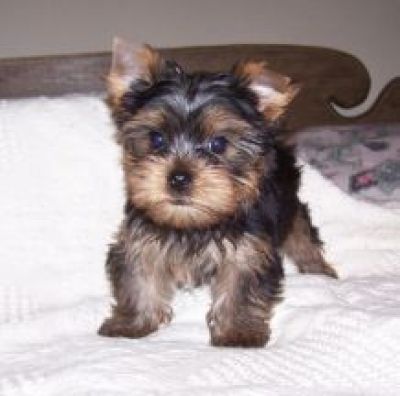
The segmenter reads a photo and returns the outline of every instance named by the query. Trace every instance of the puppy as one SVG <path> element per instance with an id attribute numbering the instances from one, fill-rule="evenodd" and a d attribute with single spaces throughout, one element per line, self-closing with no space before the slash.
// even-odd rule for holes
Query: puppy
<path id="1" fill-rule="evenodd" d="M 108 101 L 117 130 L 116 139 L 121 148 L 126 192 L 125 215 L 114 243 L 110 247 L 106 267 L 115 301 L 111 317 L 105 320 L 98 332 L 104 336 L 143 337 L 157 330 L 161 324 L 170 323 L 172 316 L 170 304 L 175 290 L 183 286 L 195 287 L 206 284 L 210 286 L 212 302 L 207 318 L 211 344 L 217 346 L 262 347 L 270 337 L 270 320 L 274 305 L 280 301 L 283 275 L 281 256 L 287 254 L 302 273 L 316 273 L 336 277 L 334 269 L 324 260 L 317 230 L 311 223 L 307 207 L 298 198 L 300 172 L 296 166 L 292 148 L 283 145 L 278 138 L 277 121 L 299 89 L 288 78 L 268 70 L 262 62 L 241 62 L 228 73 L 186 72 L 175 61 L 165 60 L 149 46 L 138 47 L 118 39 L 114 42 L 112 66 L 108 76 Z"/>

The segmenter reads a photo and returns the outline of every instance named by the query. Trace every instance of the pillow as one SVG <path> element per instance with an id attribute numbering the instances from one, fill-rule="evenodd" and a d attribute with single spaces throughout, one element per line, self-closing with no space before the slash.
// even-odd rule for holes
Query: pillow
<path id="1" fill-rule="evenodd" d="M 375 125 L 331 126 L 314 128 L 302 131 L 297 135 L 298 155 L 305 161 L 319 169 L 323 175 L 330 179 L 342 189 L 356 198 L 370 201 L 377 204 L 395 208 L 400 207 L 400 124 L 377 124 Z"/>

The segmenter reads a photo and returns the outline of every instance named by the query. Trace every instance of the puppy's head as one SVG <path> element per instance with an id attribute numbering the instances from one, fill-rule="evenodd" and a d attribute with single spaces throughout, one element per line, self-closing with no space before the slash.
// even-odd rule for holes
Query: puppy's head
<path id="1" fill-rule="evenodd" d="M 202 73 L 186 74 L 176 62 L 163 60 L 159 53 L 148 46 L 135 46 L 116 38 L 114 43 L 112 64 L 108 79 L 108 99 L 118 131 L 116 140 L 123 146 L 123 162 L 128 198 L 135 207 L 156 224 L 179 229 L 208 228 L 234 216 L 257 199 L 260 189 L 260 182 L 274 167 L 274 152 L 273 137 L 268 128 L 282 113 L 297 91 L 297 87 L 291 85 L 289 79 L 266 69 L 263 63 L 247 62 L 237 65 L 231 73 L 222 74 Z"/>

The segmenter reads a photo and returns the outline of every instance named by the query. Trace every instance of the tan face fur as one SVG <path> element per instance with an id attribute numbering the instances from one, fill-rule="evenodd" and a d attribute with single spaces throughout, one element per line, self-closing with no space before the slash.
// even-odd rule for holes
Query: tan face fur
<path id="1" fill-rule="evenodd" d="M 137 208 L 144 211 L 154 222 L 160 225 L 168 225 L 179 229 L 188 228 L 203 228 L 211 226 L 230 216 L 234 215 L 240 205 L 244 202 L 254 201 L 258 194 L 258 186 L 259 172 L 253 165 L 248 167 L 248 171 L 241 176 L 231 174 L 224 163 L 224 158 L 220 158 L 218 163 L 212 164 L 201 158 L 190 156 L 177 156 L 173 154 L 164 156 L 152 155 L 148 146 L 147 137 L 143 137 L 145 141 L 135 140 L 136 148 L 140 145 L 141 154 L 139 159 L 126 148 L 123 161 L 128 195 Z M 168 183 L 168 175 L 177 168 L 183 169 L 192 175 L 192 182 L 188 191 L 182 194 L 177 194 L 170 190 Z M 225 156 L 232 156 L 236 153 L 233 145 L 226 151 Z"/>

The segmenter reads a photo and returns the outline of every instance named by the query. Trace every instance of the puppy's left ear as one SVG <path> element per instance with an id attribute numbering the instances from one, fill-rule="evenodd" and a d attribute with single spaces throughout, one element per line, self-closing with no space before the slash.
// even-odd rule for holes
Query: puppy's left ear
<path id="1" fill-rule="evenodd" d="M 248 61 L 240 63 L 234 67 L 233 74 L 240 78 L 256 95 L 258 99 L 258 110 L 263 113 L 268 121 L 276 121 L 285 111 L 287 107 L 300 90 L 300 85 L 292 83 L 290 78 L 268 69 L 265 62 Z"/>

